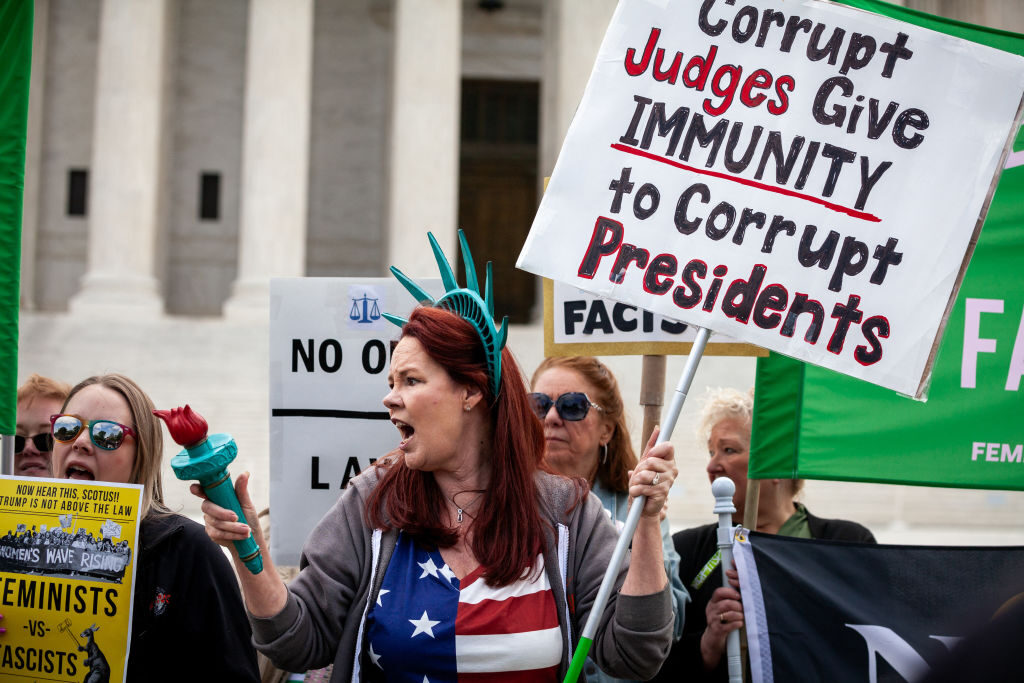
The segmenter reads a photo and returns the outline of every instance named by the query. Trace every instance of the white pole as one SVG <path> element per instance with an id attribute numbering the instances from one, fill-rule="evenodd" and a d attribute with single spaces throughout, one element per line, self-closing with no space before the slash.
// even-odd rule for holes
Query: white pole
<path id="1" fill-rule="evenodd" d="M 727 477 L 718 477 L 712 484 L 712 493 L 715 498 L 715 506 L 713 512 L 719 516 L 717 535 L 723 586 L 729 586 L 726 571 L 732 567 L 733 557 L 731 548 L 734 534 L 732 517 L 736 510 L 733 501 L 736 485 Z M 729 683 L 743 683 L 739 636 L 739 630 L 733 630 L 726 637 Z"/>
<path id="2" fill-rule="evenodd" d="M 9 475 L 13 474 L 14 458 L 14 436 L 10 435 L 3 435 L 0 438 L 0 474 Z"/>
<path id="3" fill-rule="evenodd" d="M 645 495 L 634 499 L 619 537 L 595 600 L 583 630 L 569 669 L 563 683 L 575 683 L 578 678 L 617 576 L 629 548 L 646 500 Z M 697 334 L 671 403 L 662 425 L 657 442 L 659 444 L 669 440 L 692 382 L 698 364 L 711 332 L 705 328 L 695 327 Z"/>

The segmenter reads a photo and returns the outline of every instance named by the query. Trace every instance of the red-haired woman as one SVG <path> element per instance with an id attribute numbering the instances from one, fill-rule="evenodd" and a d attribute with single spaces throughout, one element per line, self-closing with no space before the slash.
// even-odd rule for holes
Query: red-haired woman
<path id="1" fill-rule="evenodd" d="M 402 437 L 398 449 L 353 481 L 331 512 L 319 523 L 305 545 L 300 575 L 286 588 L 272 566 L 255 576 L 238 565 L 257 647 L 281 668 L 298 671 L 334 664 L 332 681 L 453 680 L 468 673 L 478 681 L 561 681 L 606 569 L 618 534 L 596 498 L 566 478 L 548 473 L 543 465 L 544 438 L 517 365 L 507 348 L 489 358 L 486 338 L 460 315 L 436 308 L 419 307 L 411 315 L 394 350 L 388 377 L 391 390 L 383 401 Z M 621 571 L 590 651 L 600 666 L 613 675 L 645 679 L 656 674 L 670 646 L 674 616 L 663 562 L 659 515 L 676 472 L 671 444 L 650 447 L 630 479 L 630 494 L 647 496 L 628 567 Z M 252 532 L 269 559 L 242 475 L 237 488 L 250 524 L 237 523 L 233 514 L 206 501 L 203 505 L 209 536 L 226 546 Z"/>

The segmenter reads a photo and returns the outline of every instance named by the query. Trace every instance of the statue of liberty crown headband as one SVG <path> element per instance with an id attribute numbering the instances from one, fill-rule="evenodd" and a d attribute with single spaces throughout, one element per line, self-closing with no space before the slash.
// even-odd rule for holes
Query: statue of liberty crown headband
<path id="1" fill-rule="evenodd" d="M 398 280 L 422 305 L 436 307 L 455 313 L 467 321 L 474 327 L 482 342 L 494 395 L 498 396 L 501 376 L 501 352 L 506 343 L 508 323 L 508 316 L 504 316 L 500 329 L 495 326 L 492 279 L 492 263 L 487 261 L 485 287 L 482 298 L 472 256 L 464 234 L 460 228 L 458 235 L 466 272 L 466 288 L 459 288 L 452 268 L 432 233 L 428 232 L 428 238 L 438 265 L 445 291 L 443 296 L 436 300 L 420 286 L 394 266 L 389 269 Z M 384 312 L 384 317 L 398 326 L 403 326 L 408 320 Z"/>

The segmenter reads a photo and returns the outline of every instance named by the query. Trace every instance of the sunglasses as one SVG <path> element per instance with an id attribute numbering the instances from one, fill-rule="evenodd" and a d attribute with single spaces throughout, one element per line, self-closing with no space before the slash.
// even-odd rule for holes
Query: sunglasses
<path id="1" fill-rule="evenodd" d="M 534 392 L 529 394 L 534 409 L 539 418 L 543 420 L 553 405 L 561 419 L 568 421 L 580 421 L 586 417 L 591 407 L 600 411 L 604 410 L 598 405 L 592 402 L 584 392 L 567 392 L 554 399 L 543 393 Z"/>
<path id="2" fill-rule="evenodd" d="M 52 449 L 51 435 L 47 433 L 41 433 L 30 437 L 15 435 L 15 446 L 14 450 L 15 454 L 19 454 L 23 452 L 30 440 L 33 444 L 38 452 L 50 452 Z"/>
<path id="3" fill-rule="evenodd" d="M 57 441 L 63 443 L 73 442 L 79 435 L 83 429 L 87 427 L 91 441 L 98 448 L 109 451 L 115 450 L 121 446 L 126 436 L 137 436 L 131 427 L 112 420 L 93 420 L 86 422 L 78 416 L 70 414 L 57 414 L 50 417 L 53 438 Z"/>

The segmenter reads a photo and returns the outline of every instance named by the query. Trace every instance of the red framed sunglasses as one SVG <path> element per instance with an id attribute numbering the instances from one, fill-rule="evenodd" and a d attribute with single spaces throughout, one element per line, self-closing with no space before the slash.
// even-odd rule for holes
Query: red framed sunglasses
<path id="1" fill-rule="evenodd" d="M 90 439 L 95 446 L 103 450 L 112 451 L 120 447 L 128 435 L 137 438 L 133 427 L 111 420 L 104 419 L 87 421 L 77 415 L 69 414 L 55 414 L 50 417 L 52 435 L 55 440 L 62 443 L 69 443 L 77 439 L 83 429 L 88 429 Z"/>

